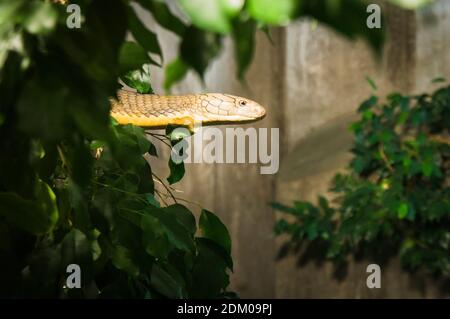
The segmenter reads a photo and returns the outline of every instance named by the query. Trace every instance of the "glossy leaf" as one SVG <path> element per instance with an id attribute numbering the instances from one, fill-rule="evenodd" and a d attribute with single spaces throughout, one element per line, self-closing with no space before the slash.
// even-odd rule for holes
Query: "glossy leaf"
<path id="1" fill-rule="evenodd" d="M 222 45 L 220 36 L 215 34 L 206 32 L 194 27 L 191 27 L 185 31 L 185 35 L 181 43 L 180 50 L 182 60 L 197 72 L 202 78 L 212 58 L 213 60 L 219 53 Z"/>
<path id="2" fill-rule="evenodd" d="M 222 247 L 226 252 L 231 253 L 231 239 L 227 229 L 223 223 L 221 222 L 219 218 L 212 213 L 208 211 L 203 209 L 200 218 L 199 223 L 199 227 L 202 232 L 202 236 L 213 241 Z"/>
<path id="3" fill-rule="evenodd" d="M 142 67 L 147 64 L 151 64 L 158 65 L 158 63 L 154 61 L 140 45 L 134 42 L 125 42 L 122 46 L 119 57 L 121 74 L 124 74 L 130 71 L 138 70 Z"/>
<path id="4" fill-rule="evenodd" d="M 166 66 L 165 71 L 165 75 L 164 88 L 166 92 L 170 92 L 171 87 L 177 82 L 181 81 L 186 75 L 188 71 L 188 66 L 178 57 L 172 61 Z"/>
<path id="5" fill-rule="evenodd" d="M 209 31 L 221 33 L 225 34 L 230 32 L 231 28 L 231 24 L 226 10 L 222 3 L 229 2 L 225 0 L 178 0 L 181 6 L 190 18 L 193 24 L 202 29 Z"/>
<path id="6" fill-rule="evenodd" d="M 128 18 L 130 31 L 135 39 L 141 46 L 143 48 L 149 52 L 158 55 L 162 62 L 162 53 L 156 33 L 148 29 L 140 20 L 136 15 L 135 11 L 130 8 L 128 12 Z"/>

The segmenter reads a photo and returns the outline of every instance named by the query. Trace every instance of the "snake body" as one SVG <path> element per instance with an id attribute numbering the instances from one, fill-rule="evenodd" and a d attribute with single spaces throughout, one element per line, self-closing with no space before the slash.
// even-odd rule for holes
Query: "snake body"
<path id="1" fill-rule="evenodd" d="M 119 90 L 116 97 L 111 99 L 111 116 L 117 120 L 119 124 L 132 124 L 148 128 L 162 128 L 168 125 L 183 125 L 191 127 L 196 124 L 208 125 L 215 124 L 239 124 L 259 120 L 265 116 L 265 109 L 257 103 L 251 100 L 233 95 L 214 93 L 202 94 L 170 95 L 166 96 L 151 94 L 141 94 L 125 90 Z"/>

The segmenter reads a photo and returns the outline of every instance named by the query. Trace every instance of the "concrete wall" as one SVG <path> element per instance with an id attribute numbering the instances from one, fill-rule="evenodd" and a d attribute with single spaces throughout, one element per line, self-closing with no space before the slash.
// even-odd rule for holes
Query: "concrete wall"
<path id="1" fill-rule="evenodd" d="M 245 96 L 256 100 L 267 107 L 268 115 L 257 127 L 280 127 L 280 151 L 282 164 L 278 175 L 260 175 L 258 164 L 188 164 L 185 179 L 174 186 L 178 191 L 177 196 L 195 202 L 219 215 L 228 227 L 232 236 L 235 270 L 232 276 L 232 287 L 241 297 L 260 298 L 276 297 L 295 298 L 350 297 L 427 297 L 440 296 L 434 283 L 425 283 L 424 289 L 417 289 L 416 282 L 401 271 L 397 261 L 382 266 L 382 289 L 370 290 L 365 286 L 366 275 L 365 268 L 370 261 L 350 263 L 347 277 L 342 281 L 334 280 L 332 265 L 326 263 L 322 265 L 310 264 L 299 267 L 296 255 L 279 260 L 275 258 L 284 238 L 275 238 L 272 229 L 277 216 L 267 203 L 277 200 L 288 203 L 294 199 L 315 200 L 316 196 L 326 192 L 330 178 L 347 163 L 349 157 L 347 151 L 351 138 L 346 132 L 346 125 L 354 119 L 353 112 L 362 100 L 371 95 L 371 89 L 365 80 L 366 75 L 373 78 L 378 86 L 380 96 L 397 89 L 406 92 L 420 91 L 432 88 L 431 80 L 438 76 L 450 77 L 450 1 L 442 0 L 416 13 L 388 6 L 383 7 L 387 16 L 390 35 L 381 60 L 377 63 L 370 49 L 361 41 L 352 42 L 321 25 L 317 27 L 307 19 L 295 23 L 287 28 L 272 30 L 273 46 L 264 34 L 258 34 L 255 57 L 247 75 L 248 88 L 235 80 L 235 66 L 231 41 L 227 38 L 224 51 L 208 70 L 204 88 L 196 76 L 190 73 L 186 79 L 175 87 L 174 93 L 216 91 Z M 175 57 L 178 39 L 173 35 L 156 27 L 150 16 L 142 11 L 141 15 L 159 35 L 166 63 Z M 162 93 L 163 71 L 156 68 L 152 74 L 156 92 Z M 151 162 L 159 176 L 166 176 L 168 172 L 164 160 Z M 199 207 L 194 203 L 186 204 L 198 213 Z M 160 153 L 169 153 L 161 147 Z"/>

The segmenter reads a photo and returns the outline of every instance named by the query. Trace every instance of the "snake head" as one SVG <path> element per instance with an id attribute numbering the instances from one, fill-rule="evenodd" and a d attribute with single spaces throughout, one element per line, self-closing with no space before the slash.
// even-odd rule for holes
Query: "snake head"
<path id="1" fill-rule="evenodd" d="M 256 102 L 249 99 L 237 96 L 225 94 L 208 94 L 202 95 L 202 108 L 203 110 L 211 121 L 224 122 L 244 122 L 255 121 L 261 119 L 265 116 L 266 112 L 265 108 Z"/>

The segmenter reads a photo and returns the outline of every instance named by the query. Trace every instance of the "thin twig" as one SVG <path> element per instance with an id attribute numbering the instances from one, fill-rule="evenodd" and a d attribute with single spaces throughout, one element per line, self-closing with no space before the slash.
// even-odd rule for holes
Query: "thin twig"
<path id="1" fill-rule="evenodd" d="M 395 170 L 393 168 L 389 162 L 389 160 L 386 155 L 384 151 L 383 145 L 380 145 L 379 149 L 380 155 L 383 160 L 391 173 L 392 172 Z"/>
<path id="2" fill-rule="evenodd" d="M 171 149 L 172 147 L 169 143 L 159 136 L 164 136 L 159 134 L 157 135 L 154 134 L 156 133 L 149 133 L 149 135 L 150 135 L 156 139 L 163 143 Z"/>
<path id="3" fill-rule="evenodd" d="M 158 195 L 158 196 L 161 200 L 165 206 L 169 206 L 162 196 L 162 193 L 157 190 L 155 190 L 156 195 Z"/>
<path id="4" fill-rule="evenodd" d="M 177 201 L 175 197 L 172 193 L 171 191 L 163 182 L 156 174 L 152 173 L 153 176 L 160 182 L 170 195 L 174 202 L 177 203 Z"/>
<path id="5" fill-rule="evenodd" d="M 180 193 L 184 193 L 184 191 L 180 190 L 169 185 L 166 186 L 168 187 L 174 192 Z M 156 182 L 160 184 L 164 184 L 159 180 L 155 180 L 154 178 L 154 182 Z"/>

